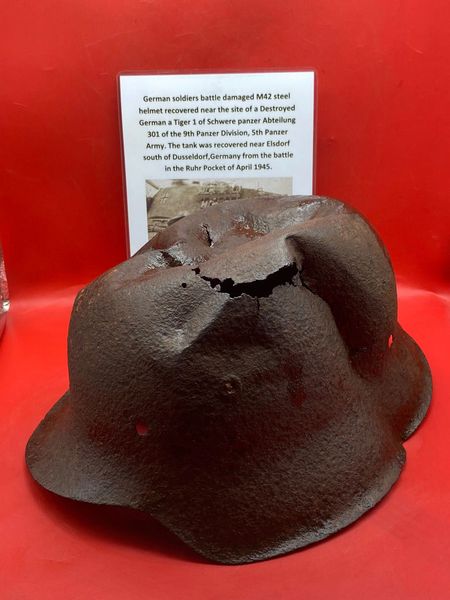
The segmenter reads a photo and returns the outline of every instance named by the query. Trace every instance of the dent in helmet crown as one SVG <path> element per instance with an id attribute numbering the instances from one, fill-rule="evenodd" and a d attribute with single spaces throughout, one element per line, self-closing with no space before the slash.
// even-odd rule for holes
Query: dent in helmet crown
<path id="1" fill-rule="evenodd" d="M 325 198 L 293 196 L 226 202 L 181 219 L 153 238 L 138 254 L 102 275 L 78 294 L 71 316 L 68 350 L 70 389 L 52 408 L 27 442 L 26 461 L 34 479 L 53 493 L 80 501 L 131 507 L 149 513 L 207 559 L 230 564 L 261 560 L 291 551 L 322 539 L 350 524 L 377 503 L 398 479 L 406 456 L 402 443 L 421 422 L 431 398 L 431 376 L 426 360 L 418 346 L 398 324 L 395 281 L 389 258 L 380 240 L 363 217 L 341 202 Z"/>

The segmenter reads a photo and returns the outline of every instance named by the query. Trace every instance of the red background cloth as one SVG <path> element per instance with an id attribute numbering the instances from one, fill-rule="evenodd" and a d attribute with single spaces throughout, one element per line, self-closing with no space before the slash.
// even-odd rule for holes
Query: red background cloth
<path id="1" fill-rule="evenodd" d="M 0 229 L 13 302 L 0 352 L 0 478 L 0 598 L 7 600 L 80 599 L 174 599 L 239 600 L 359 598 L 441 599 L 450 598 L 450 494 L 448 425 L 450 417 L 448 364 L 450 324 L 450 80 L 450 5 L 445 0 L 314 0 L 246 0 L 74 0 L 70 2 L 20 0 L 2 8 L 0 115 L 1 212 Z M 71 503 L 50 495 L 31 482 L 23 463 L 24 445 L 39 420 L 67 386 L 66 337 L 71 304 L 77 288 L 126 256 L 116 76 L 121 71 L 296 69 L 314 67 L 318 76 L 316 193 L 344 199 L 364 213 L 376 227 L 389 248 L 400 283 L 400 322 L 425 350 L 433 371 L 435 390 L 431 411 L 423 426 L 406 444 L 408 462 L 398 484 L 380 505 L 351 527 L 327 541 L 279 559 L 242 567 L 222 567 L 205 563 L 162 529 L 125 514 Z"/>

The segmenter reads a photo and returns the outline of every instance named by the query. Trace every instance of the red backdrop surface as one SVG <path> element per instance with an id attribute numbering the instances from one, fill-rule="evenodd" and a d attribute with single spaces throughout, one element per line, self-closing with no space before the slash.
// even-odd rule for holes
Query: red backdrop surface
<path id="1" fill-rule="evenodd" d="M 347 200 L 370 218 L 387 244 L 398 273 L 434 288 L 450 275 L 450 206 L 448 199 L 450 184 L 450 69 L 450 9 L 446 0 L 345 0 L 338 5 L 330 0 L 244 1 L 228 0 L 76 0 L 71 2 L 22 0 L 2 9 L 1 113 L 2 215 L 1 232 L 13 292 L 27 286 L 83 282 L 125 257 L 125 238 L 116 77 L 123 70 L 157 70 L 285 68 L 315 67 L 318 74 L 318 107 L 316 192 Z"/>
<path id="2" fill-rule="evenodd" d="M 450 420 L 448 358 L 450 323 L 450 162 L 450 4 L 443 0 L 315 0 L 246 0 L 72 0 L 21 0 L 2 7 L 0 111 L 1 216 L 0 231 L 11 288 L 12 306 L 4 339 L 0 345 L 0 452 L 2 487 L 0 502 L 0 597 L 8 600 L 64 598 L 135 599 L 173 599 L 374 598 L 450 598 L 450 500 L 448 426 Z M 116 77 L 120 71 L 293 69 L 315 67 L 318 77 L 316 192 L 347 200 L 371 220 L 389 248 L 400 283 L 400 321 L 425 349 L 433 371 L 435 390 L 432 408 L 422 428 L 407 443 L 408 463 L 398 485 L 376 509 L 342 533 L 307 550 L 261 564 L 238 567 L 219 567 L 203 563 L 165 532 L 121 515 L 73 505 L 43 492 L 29 480 L 23 462 L 24 444 L 38 421 L 67 386 L 65 341 L 70 308 L 76 288 L 126 256 L 123 196 Z"/>

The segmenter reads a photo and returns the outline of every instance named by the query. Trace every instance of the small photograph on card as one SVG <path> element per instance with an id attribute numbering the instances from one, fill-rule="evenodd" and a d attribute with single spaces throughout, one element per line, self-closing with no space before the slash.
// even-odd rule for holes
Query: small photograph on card
<path id="1" fill-rule="evenodd" d="M 253 197 L 265 198 L 280 195 L 292 195 L 292 177 L 278 177 L 276 178 L 183 179 L 145 180 L 147 213 L 148 239 L 152 238 L 158 232 L 180 219 L 201 209 L 227 201 Z"/>

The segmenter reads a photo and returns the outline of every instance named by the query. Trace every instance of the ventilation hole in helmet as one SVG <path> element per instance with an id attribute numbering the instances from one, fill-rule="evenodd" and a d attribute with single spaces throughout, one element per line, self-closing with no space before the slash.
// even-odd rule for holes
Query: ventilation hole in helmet
<path id="1" fill-rule="evenodd" d="M 135 426 L 136 432 L 139 436 L 144 436 L 148 435 L 149 431 L 149 427 L 148 426 L 145 422 L 141 421 L 137 421 Z"/>
<path id="2" fill-rule="evenodd" d="M 242 384 L 240 378 L 234 375 L 229 375 L 224 381 L 224 389 L 226 397 L 231 397 L 240 395 L 242 388 Z"/>
<path id="3" fill-rule="evenodd" d="M 187 285 L 184 281 L 181 285 L 181 287 L 186 288 L 187 286 Z"/>
<path id="4" fill-rule="evenodd" d="M 393 337 L 394 336 L 390 335 L 388 341 L 388 348 L 392 348 L 391 347 L 393 343 Z"/>

